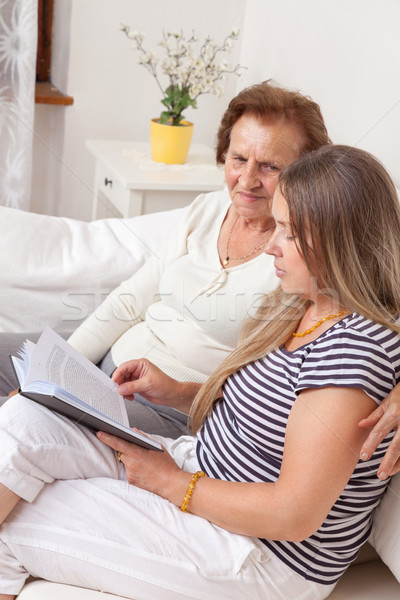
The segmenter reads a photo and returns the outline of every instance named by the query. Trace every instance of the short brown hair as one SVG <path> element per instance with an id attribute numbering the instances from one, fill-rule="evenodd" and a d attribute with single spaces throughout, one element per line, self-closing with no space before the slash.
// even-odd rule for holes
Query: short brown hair
<path id="1" fill-rule="evenodd" d="M 331 143 L 326 128 L 319 105 L 309 98 L 297 92 L 288 90 L 274 85 L 269 80 L 244 89 L 232 99 L 222 118 L 217 136 L 216 157 L 217 164 L 224 164 L 229 146 L 232 128 L 243 114 L 250 114 L 260 118 L 274 120 L 282 118 L 289 122 L 297 124 L 303 131 L 306 142 L 301 149 L 301 154 Z"/>

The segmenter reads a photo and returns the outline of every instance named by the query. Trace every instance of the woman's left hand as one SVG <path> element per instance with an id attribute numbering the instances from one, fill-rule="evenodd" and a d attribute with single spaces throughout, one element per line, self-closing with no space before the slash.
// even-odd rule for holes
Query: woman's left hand
<path id="1" fill-rule="evenodd" d="M 97 437 L 104 443 L 116 451 L 120 453 L 120 461 L 124 464 L 128 482 L 133 485 L 157 494 L 168 499 L 175 495 L 173 492 L 175 487 L 174 482 L 183 471 L 178 467 L 172 458 L 166 451 L 162 452 L 145 449 L 139 446 L 103 432 L 98 432 Z"/>

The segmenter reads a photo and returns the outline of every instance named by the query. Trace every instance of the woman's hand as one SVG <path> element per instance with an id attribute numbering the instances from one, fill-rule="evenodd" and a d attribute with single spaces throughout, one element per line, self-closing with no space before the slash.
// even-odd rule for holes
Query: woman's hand
<path id="1" fill-rule="evenodd" d="M 164 405 L 173 407 L 185 412 L 189 412 L 192 401 L 200 386 L 199 384 L 188 382 L 180 382 L 168 376 L 152 363 L 146 359 L 141 359 L 137 360 L 131 360 L 124 363 L 115 370 L 112 376 L 113 380 L 118 384 L 118 392 L 126 398 L 133 400 L 135 393 L 139 393 L 148 400 L 156 404 Z"/>
<path id="2" fill-rule="evenodd" d="M 166 451 L 162 452 L 149 450 L 143 448 L 139 446 L 103 432 L 98 432 L 97 437 L 104 443 L 118 452 L 120 452 L 120 460 L 124 465 L 126 470 L 127 480 L 131 484 L 159 495 L 173 502 L 183 498 L 185 487 L 187 484 L 188 474 L 181 470 L 176 464 L 172 458 Z"/>
<path id="3" fill-rule="evenodd" d="M 398 384 L 390 394 L 385 399 L 367 418 L 360 421 L 359 426 L 365 428 L 373 428 L 361 449 L 360 456 L 363 460 L 367 460 L 373 453 L 384 438 L 394 429 L 396 432 L 382 461 L 378 473 L 378 477 L 385 480 L 388 476 L 393 475 L 400 471 L 400 384 Z"/>

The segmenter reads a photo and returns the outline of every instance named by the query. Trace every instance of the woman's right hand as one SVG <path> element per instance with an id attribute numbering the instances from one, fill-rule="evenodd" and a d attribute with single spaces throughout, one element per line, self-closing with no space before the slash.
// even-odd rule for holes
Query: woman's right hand
<path id="1" fill-rule="evenodd" d="M 153 364 L 147 359 L 129 360 L 121 365 L 113 373 L 112 378 L 118 385 L 118 393 L 128 399 L 133 400 L 136 392 L 155 404 L 170 406 L 178 409 L 184 412 L 189 412 L 192 401 L 200 386 L 201 385 L 189 382 L 180 382 L 170 377 Z"/>

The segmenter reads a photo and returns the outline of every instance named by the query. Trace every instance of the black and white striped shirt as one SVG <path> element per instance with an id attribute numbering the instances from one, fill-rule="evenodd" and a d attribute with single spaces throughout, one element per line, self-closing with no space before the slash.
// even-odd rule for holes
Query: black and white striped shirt
<path id="1" fill-rule="evenodd" d="M 223 387 L 223 401 L 219 402 L 198 436 L 197 455 L 202 469 L 210 476 L 229 481 L 273 482 L 279 477 L 287 422 L 290 410 L 298 394 L 303 389 L 332 386 L 363 389 L 378 405 L 400 380 L 400 335 L 356 314 L 351 314 L 335 324 L 315 340 L 291 352 L 281 348 L 230 376 Z M 331 584 L 338 580 L 370 533 L 372 510 L 378 505 L 389 481 L 382 482 L 376 475 L 381 460 L 393 436 L 389 434 L 368 462 L 359 461 L 348 483 L 320 528 L 309 538 L 300 542 L 262 540 L 281 560 L 306 579 L 325 584 Z"/>

